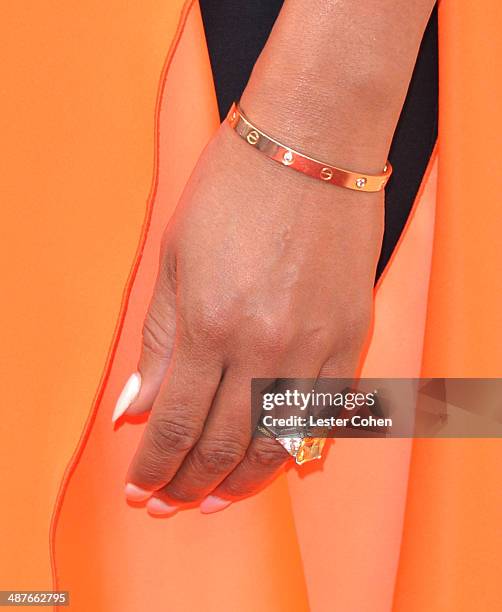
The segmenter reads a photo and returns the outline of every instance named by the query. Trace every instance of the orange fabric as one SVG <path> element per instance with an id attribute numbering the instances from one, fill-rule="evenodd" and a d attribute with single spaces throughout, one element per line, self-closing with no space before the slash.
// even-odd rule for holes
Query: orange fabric
<path id="1" fill-rule="evenodd" d="M 502 537 L 497 516 L 502 502 L 499 441 L 338 440 L 324 461 L 301 472 L 291 469 L 262 494 L 209 517 L 191 509 L 170 520 L 155 520 L 123 501 L 123 476 L 143 426 L 111 428 L 110 417 L 119 389 L 136 365 L 142 321 L 156 272 L 160 236 L 198 155 L 219 123 L 198 3 L 151 0 L 124 8 L 123 3 L 86 1 L 55 7 L 8 6 L 0 36 L 10 53 L 4 68 L 13 102 L 2 100 L 6 159 L 1 179 L 5 201 L 1 244 L 7 300 L 2 301 L 2 386 L 7 407 L 0 422 L 1 480 L 8 501 L 0 506 L 3 553 L 0 557 L 0 588 L 51 588 L 51 561 L 55 586 L 71 591 L 72 610 L 106 612 L 149 610 L 330 611 L 455 611 L 500 608 L 502 599 L 497 590 L 497 572 L 502 556 Z M 500 257 L 496 247 L 500 175 L 492 160 L 499 159 L 501 129 L 497 124 L 495 103 L 488 98 L 502 53 L 496 30 L 502 11 L 495 0 L 478 5 L 440 0 L 441 87 L 438 161 L 433 160 L 403 237 L 377 289 L 374 329 L 362 369 L 366 376 L 416 376 L 422 367 L 427 375 L 497 375 L 500 360 Z"/>
<path id="2" fill-rule="evenodd" d="M 162 232 L 201 149 L 219 124 L 207 55 L 201 46 L 202 26 L 199 12 L 195 4 L 182 27 L 173 49 L 172 59 L 167 68 L 160 111 L 156 191 L 139 266 L 128 301 L 123 326 L 103 395 L 98 404 L 91 435 L 69 481 L 57 523 L 55 557 L 58 584 L 71 591 L 75 610 L 89 609 L 130 611 L 156 609 L 221 610 L 227 600 L 242 611 L 290 609 L 307 610 L 301 561 L 295 536 L 285 480 L 280 481 L 265 494 L 225 514 L 207 517 L 196 511 L 184 513 L 176 523 L 152 519 L 142 510 L 130 508 L 124 501 L 123 484 L 132 449 L 138 444 L 141 427 L 124 426 L 113 432 L 110 417 L 117 394 L 137 361 L 142 322 L 153 287 Z M 288 589 L 278 589 L 276 585 L 290 581 Z"/>
<path id="3" fill-rule="evenodd" d="M 498 377 L 502 376 L 502 259 L 500 246 L 502 175 L 500 168 L 502 141 L 500 112 L 502 59 L 502 40 L 500 36 L 502 5 L 497 1 L 461 2 L 441 0 L 439 5 L 440 33 L 440 99 L 439 176 L 436 224 L 423 362 L 423 375 Z M 409 612 L 465 612 L 502 609 L 502 597 L 499 576 L 502 559 L 502 530 L 500 518 L 502 507 L 502 440 L 424 440 L 415 442 L 410 471 L 410 483 L 394 609 Z"/>
<path id="4" fill-rule="evenodd" d="M 344 610 L 383 612 L 391 609 L 399 558 L 408 483 L 408 472 L 412 444 L 410 440 L 361 440 L 339 439 L 326 455 L 321 471 L 317 465 L 288 472 L 298 535 L 312 609 L 318 611 Z M 377 288 L 374 329 L 361 374 L 366 377 L 418 377 L 420 373 L 433 228 L 437 171 L 435 155 L 429 166 L 423 186 L 397 249 Z"/>
<path id="5" fill-rule="evenodd" d="M 426 340 L 424 350 L 424 373 L 439 376 L 473 376 L 498 377 L 502 375 L 502 345 L 500 333 L 502 329 L 502 261 L 500 243 L 502 176 L 500 170 L 502 146 L 502 129 L 500 123 L 500 104 L 502 85 L 499 76 L 502 72 L 501 3 L 494 0 L 479 2 L 455 2 L 451 0 L 441 0 L 439 14 L 441 34 L 440 41 L 440 115 L 438 208 Z"/>
<path id="6" fill-rule="evenodd" d="M 2 50 L 0 111 L 0 192 L 2 219 L 0 223 L 1 275 L 1 361 L 2 417 L 0 421 L 0 483 L 2 488 L 0 558 L 0 588 L 48 588 L 51 584 L 49 526 L 62 474 L 76 446 L 98 386 L 120 308 L 121 297 L 136 251 L 152 176 L 153 122 L 159 75 L 178 22 L 181 2 L 153 0 L 125 5 L 120 0 L 65 2 L 2 2 L 0 38 Z"/>

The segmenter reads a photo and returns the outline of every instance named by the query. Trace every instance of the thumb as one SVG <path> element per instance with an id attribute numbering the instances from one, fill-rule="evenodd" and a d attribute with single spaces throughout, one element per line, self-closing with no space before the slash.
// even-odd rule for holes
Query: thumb
<path id="1" fill-rule="evenodd" d="M 137 415 L 150 410 L 157 395 L 168 368 L 171 356 L 175 333 L 175 290 L 174 283 L 161 272 L 157 280 L 153 296 L 144 322 L 143 329 L 141 353 L 138 365 L 138 371 L 132 374 L 127 381 L 116 403 L 112 418 L 113 423 L 124 415 Z"/>

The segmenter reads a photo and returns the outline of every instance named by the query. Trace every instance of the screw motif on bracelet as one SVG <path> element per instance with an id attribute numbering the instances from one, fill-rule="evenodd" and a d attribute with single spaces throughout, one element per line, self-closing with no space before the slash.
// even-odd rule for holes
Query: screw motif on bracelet
<path id="1" fill-rule="evenodd" d="M 384 188 L 392 173 L 391 163 L 387 162 L 381 174 L 373 175 L 357 173 L 336 167 L 303 154 L 282 144 L 253 125 L 242 112 L 237 103 L 234 103 L 228 115 L 227 120 L 232 129 L 249 144 L 272 159 L 297 171 L 331 184 L 359 191 L 372 192 L 380 191 Z"/>

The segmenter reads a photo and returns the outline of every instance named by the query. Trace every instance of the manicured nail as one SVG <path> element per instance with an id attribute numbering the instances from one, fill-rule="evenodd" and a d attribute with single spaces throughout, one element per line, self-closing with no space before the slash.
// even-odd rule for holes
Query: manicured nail
<path id="1" fill-rule="evenodd" d="M 209 496 L 204 499 L 200 505 L 200 509 L 201 513 L 208 514 L 217 512 L 223 510 L 233 503 L 229 500 L 225 500 L 216 496 Z"/>
<path id="2" fill-rule="evenodd" d="M 112 418 L 113 423 L 117 421 L 127 410 L 137 397 L 139 393 L 141 385 L 141 376 L 138 372 L 134 372 L 127 381 L 116 403 Z"/>
<path id="3" fill-rule="evenodd" d="M 169 516 L 177 512 L 179 508 L 176 506 L 172 506 L 166 503 L 162 500 L 153 496 L 147 503 L 147 511 L 151 514 L 155 516 Z"/>
<path id="4" fill-rule="evenodd" d="M 152 492 L 143 489 L 131 483 L 127 483 L 125 487 L 125 495 L 128 500 L 134 502 L 143 502 L 151 497 Z"/>

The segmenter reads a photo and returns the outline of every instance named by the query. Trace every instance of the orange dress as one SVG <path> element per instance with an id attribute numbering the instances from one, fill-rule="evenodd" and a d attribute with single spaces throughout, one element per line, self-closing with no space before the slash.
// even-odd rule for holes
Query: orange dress
<path id="1" fill-rule="evenodd" d="M 123 494 L 124 475 L 142 428 L 138 426 L 111 427 L 113 403 L 137 359 L 142 321 L 155 277 L 160 236 L 200 151 L 218 126 L 218 114 L 198 4 L 193 0 L 146 0 L 140 3 L 83 1 L 53 5 L 5 3 L 0 36 L 3 47 L 2 141 L 0 189 L 2 196 L 2 394 L 4 407 L 0 423 L 1 521 L 0 589 L 60 589 L 70 591 L 70 610 L 85 612 L 189 611 L 446 612 L 501 609 L 502 529 L 499 518 L 502 505 L 501 440 L 337 440 L 321 465 L 289 471 L 259 495 L 207 517 L 192 509 L 167 520 L 156 520 L 126 504 Z M 366 376 L 500 376 L 502 360 L 502 256 L 500 251 L 502 126 L 499 119 L 502 6 L 495 0 L 478 2 L 440 0 L 440 115 L 438 144 L 403 236 L 375 291 L 375 323 L 362 371 Z"/>

